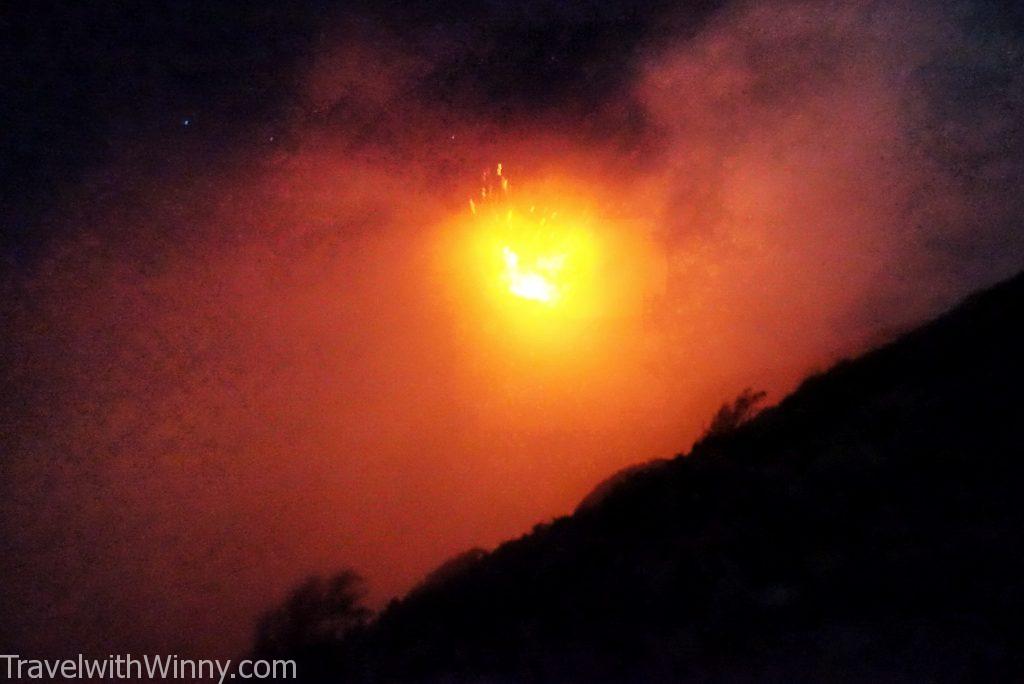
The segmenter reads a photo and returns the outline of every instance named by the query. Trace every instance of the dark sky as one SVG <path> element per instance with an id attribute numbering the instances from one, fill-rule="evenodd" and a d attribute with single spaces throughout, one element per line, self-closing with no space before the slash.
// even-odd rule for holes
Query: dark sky
<path id="1" fill-rule="evenodd" d="M 0 644 L 29 654 L 160 650 L 207 657 L 244 648 L 255 617 L 305 576 L 350 565 L 367 575 L 374 602 L 401 592 L 446 558 L 471 546 L 488 546 L 571 509 L 589 488 L 622 466 L 685 449 L 720 403 L 751 385 L 779 397 L 809 372 L 877 343 L 1024 267 L 1024 9 L 996 0 L 813 2 L 215 2 L 6 3 L 0 11 L 0 387 Z M 482 287 L 459 257 L 470 197 L 498 161 L 526 192 L 590 208 L 606 246 L 600 272 L 607 300 L 586 324 L 574 320 L 545 340 L 517 338 L 475 295 Z"/>
<path id="2" fill-rule="evenodd" d="M 87 170 L 101 168 L 125 145 L 143 145 L 157 172 L 168 154 L 164 146 L 186 146 L 213 162 L 256 133 L 274 135 L 283 144 L 288 122 L 303 105 L 295 93 L 295 80 L 325 43 L 370 35 L 401 44 L 410 54 L 429 65 L 411 89 L 410 96 L 508 123 L 544 115 L 580 124 L 630 80 L 638 47 L 698 26 L 720 2 L 480 2 L 212 2 L 187 0 L 180 2 L 8 3 L 3 10 L 2 80 L 4 96 L 0 105 L 5 251 L 16 256 L 33 251 L 63 227 L 43 221 L 65 190 Z M 351 123 L 350 117 L 377 113 L 350 111 L 357 103 L 338 102 L 335 118 Z"/>

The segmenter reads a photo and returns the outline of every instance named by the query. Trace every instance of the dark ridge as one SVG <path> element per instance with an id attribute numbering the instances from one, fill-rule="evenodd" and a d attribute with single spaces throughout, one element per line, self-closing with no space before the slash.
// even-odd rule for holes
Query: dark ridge
<path id="1" fill-rule="evenodd" d="M 489 553 L 467 555 L 382 612 L 375 621 L 328 642 L 296 645 L 291 651 L 307 681 L 409 682 L 1020 681 L 1024 674 L 1024 406 L 1020 394 L 1024 373 L 1024 274 L 965 301 L 954 311 L 886 346 L 807 380 L 786 400 L 734 429 L 709 435 L 686 454 L 618 478 L 593 502 Z"/>

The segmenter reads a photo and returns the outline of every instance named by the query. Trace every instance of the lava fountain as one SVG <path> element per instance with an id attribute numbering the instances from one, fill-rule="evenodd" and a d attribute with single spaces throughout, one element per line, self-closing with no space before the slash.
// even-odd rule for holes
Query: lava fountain
<path id="1" fill-rule="evenodd" d="M 565 188 L 532 188 L 517 195 L 501 164 L 483 174 L 483 183 L 476 197 L 470 199 L 472 258 L 482 289 L 488 292 L 492 305 L 526 318 L 575 318 L 593 315 L 598 300 L 597 273 L 600 262 L 599 241 L 594 225 L 594 211 Z"/>

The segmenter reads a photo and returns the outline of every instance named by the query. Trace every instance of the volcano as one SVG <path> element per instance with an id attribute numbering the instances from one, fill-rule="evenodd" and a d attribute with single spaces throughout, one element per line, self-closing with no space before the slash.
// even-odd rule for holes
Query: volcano
<path id="1" fill-rule="evenodd" d="M 572 515 L 536 526 L 531 533 L 488 552 L 475 550 L 459 556 L 370 621 L 331 634 L 311 628 L 312 612 L 290 614 L 290 628 L 262 641 L 262 654 L 297 657 L 300 675 L 311 681 L 410 682 L 1006 681 L 1024 678 L 1024 403 L 1024 273 L 966 301 L 951 312 L 889 344 L 809 379 L 779 404 L 728 430 L 712 430 L 686 454 L 631 469 L 605 483 Z"/>

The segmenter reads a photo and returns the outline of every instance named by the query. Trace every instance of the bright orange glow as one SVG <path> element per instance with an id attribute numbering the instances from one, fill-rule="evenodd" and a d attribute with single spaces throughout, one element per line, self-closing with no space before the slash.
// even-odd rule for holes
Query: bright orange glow
<path id="1" fill-rule="evenodd" d="M 502 251 L 506 267 L 504 275 L 511 293 L 524 299 L 537 301 L 553 305 L 557 300 L 559 292 L 557 284 L 558 277 L 564 266 L 566 255 L 560 254 L 536 258 L 532 266 L 523 265 L 519 255 L 507 246 Z"/>
<path id="2" fill-rule="evenodd" d="M 554 188 L 527 188 L 513 195 L 510 181 L 500 164 L 484 175 L 479 195 L 468 202 L 472 219 L 473 268 L 479 275 L 478 289 L 490 293 L 491 307 L 511 313 L 519 323 L 527 322 L 536 331 L 557 321 L 562 329 L 568 320 L 592 317 L 601 304 L 602 296 L 597 285 L 596 275 L 600 242 L 592 220 L 593 211 L 569 190 Z"/>

